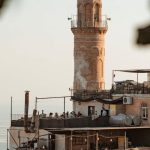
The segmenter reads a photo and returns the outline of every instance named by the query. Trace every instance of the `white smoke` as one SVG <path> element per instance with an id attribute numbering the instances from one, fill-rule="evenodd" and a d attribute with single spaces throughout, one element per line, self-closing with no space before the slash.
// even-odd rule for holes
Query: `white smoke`
<path id="1" fill-rule="evenodd" d="M 86 78 L 84 74 L 88 72 L 89 65 L 84 59 L 82 56 L 77 56 L 79 57 L 75 59 L 75 82 L 78 81 L 79 81 L 80 85 L 82 89 L 86 89 L 87 87 L 87 82 Z"/>

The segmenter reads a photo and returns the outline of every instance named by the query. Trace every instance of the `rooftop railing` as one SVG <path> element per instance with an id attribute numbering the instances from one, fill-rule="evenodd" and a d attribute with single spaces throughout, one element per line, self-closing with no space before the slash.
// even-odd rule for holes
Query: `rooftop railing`
<path id="1" fill-rule="evenodd" d="M 86 100 L 91 99 L 89 100 L 98 99 L 111 99 L 112 97 L 112 95 L 110 94 L 112 94 L 110 90 L 102 90 L 98 91 L 98 90 L 93 91 L 83 90 L 81 91 L 82 90 L 77 91 L 79 90 L 75 90 L 74 93 L 74 95 L 72 97 L 73 100 Z"/>
<path id="2" fill-rule="evenodd" d="M 125 82 L 121 82 L 114 84 L 114 86 L 112 88 L 112 93 L 115 94 L 150 94 L 150 87 L 146 85 L 143 83 L 138 83 L 134 82 L 134 83 L 127 81 L 123 81 Z"/>
<path id="3" fill-rule="evenodd" d="M 12 114 L 12 120 L 15 120 L 24 119 L 24 114 Z M 31 118 L 32 116 L 32 114 L 29 114 L 28 117 Z"/>
<path id="4" fill-rule="evenodd" d="M 82 127 L 105 127 L 109 126 L 109 116 L 99 116 L 99 117 L 93 120 L 92 121 L 92 117 L 84 117 L 68 118 L 64 119 L 58 118 L 60 119 L 56 118 L 51 118 L 47 117 L 39 118 L 39 124 L 41 129 L 46 128 L 65 128 L 63 127 L 67 128 Z M 14 120 L 11 122 L 11 126 L 14 127 L 23 127 L 24 125 L 24 121 L 22 120 Z"/>

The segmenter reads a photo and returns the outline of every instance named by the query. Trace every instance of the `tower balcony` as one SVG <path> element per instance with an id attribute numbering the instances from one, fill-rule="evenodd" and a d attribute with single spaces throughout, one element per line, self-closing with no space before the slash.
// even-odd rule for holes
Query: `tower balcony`
<path id="1" fill-rule="evenodd" d="M 96 20 L 90 21 L 78 20 L 78 18 L 76 17 L 70 18 L 71 22 L 71 28 L 85 28 L 90 27 L 91 29 L 91 27 L 103 29 L 107 30 L 108 26 L 108 25 L 107 21 L 111 19 L 106 17 L 107 16 L 102 16 L 102 20 L 100 21 Z"/>

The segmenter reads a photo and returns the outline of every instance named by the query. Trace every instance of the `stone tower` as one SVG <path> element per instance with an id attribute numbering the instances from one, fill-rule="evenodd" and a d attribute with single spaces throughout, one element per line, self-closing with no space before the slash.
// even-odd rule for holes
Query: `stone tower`
<path id="1" fill-rule="evenodd" d="M 77 0 L 77 17 L 76 19 L 72 19 L 72 25 L 71 29 L 74 35 L 74 90 L 77 91 L 87 90 L 88 91 L 96 91 L 103 90 L 105 87 L 104 74 L 104 68 L 105 46 L 104 47 L 105 40 L 105 34 L 107 31 L 107 18 L 106 20 L 102 14 L 102 4 L 101 0 Z"/>

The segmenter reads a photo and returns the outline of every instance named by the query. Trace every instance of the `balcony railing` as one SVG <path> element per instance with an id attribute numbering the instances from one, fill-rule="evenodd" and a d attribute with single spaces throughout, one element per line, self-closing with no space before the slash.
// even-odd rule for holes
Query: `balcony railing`
<path id="1" fill-rule="evenodd" d="M 74 95 L 71 97 L 73 101 L 74 100 L 84 100 L 82 101 L 87 100 L 102 99 L 111 99 L 112 97 L 112 95 L 110 94 L 112 94 L 110 90 L 104 90 L 98 91 L 94 91 L 82 90 L 84 91 L 79 90 L 79 92 L 77 89 L 75 92 L 74 90 Z"/>
<path id="2" fill-rule="evenodd" d="M 107 20 L 109 19 L 105 16 L 103 16 L 101 21 L 94 20 L 92 21 L 87 21 L 79 20 L 75 17 L 71 19 L 71 28 L 83 27 L 82 28 L 88 27 L 103 28 L 107 29 L 108 27 Z"/>
<path id="3" fill-rule="evenodd" d="M 113 92 L 111 93 L 116 94 L 150 94 L 150 87 L 144 84 L 145 83 L 140 83 L 134 82 L 132 80 L 128 80 L 124 81 L 120 82 L 122 81 L 118 82 L 116 82 L 116 85 L 115 83 L 112 89 Z"/>

